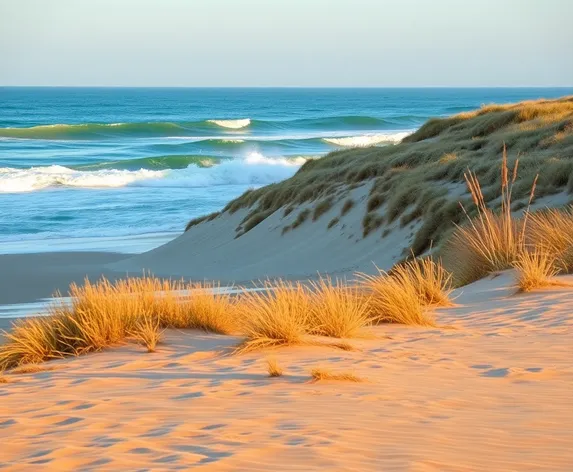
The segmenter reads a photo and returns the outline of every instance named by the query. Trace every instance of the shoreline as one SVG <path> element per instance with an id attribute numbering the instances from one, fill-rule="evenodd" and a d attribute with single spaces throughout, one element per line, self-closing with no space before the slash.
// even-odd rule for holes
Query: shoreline
<path id="1" fill-rule="evenodd" d="M 5 255 L 50 253 L 87 252 L 121 253 L 128 255 L 140 254 L 160 246 L 178 237 L 182 232 L 161 232 L 159 233 L 146 233 L 122 236 L 104 236 L 44 239 L 29 239 L 0 241 L 0 256 Z"/>
<path id="2" fill-rule="evenodd" d="M 86 277 L 92 280 L 96 280 L 102 276 L 112 279 L 117 278 L 119 274 L 106 268 L 106 264 L 120 261 L 130 256 L 122 253 L 106 252 L 48 252 L 44 253 L 10 254 L 0 254 L 0 305 L 9 305 L 23 303 L 29 303 L 52 297 L 56 291 L 66 294 L 71 282 L 81 283 Z"/>

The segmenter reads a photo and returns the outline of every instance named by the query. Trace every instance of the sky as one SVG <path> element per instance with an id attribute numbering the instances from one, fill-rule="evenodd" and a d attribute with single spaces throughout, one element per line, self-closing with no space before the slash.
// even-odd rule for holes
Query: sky
<path id="1" fill-rule="evenodd" d="M 94 86 L 294 86 L 322 87 L 511 86 L 573 86 L 573 1 L 567 0 L 0 0 L 0 85 Z"/>

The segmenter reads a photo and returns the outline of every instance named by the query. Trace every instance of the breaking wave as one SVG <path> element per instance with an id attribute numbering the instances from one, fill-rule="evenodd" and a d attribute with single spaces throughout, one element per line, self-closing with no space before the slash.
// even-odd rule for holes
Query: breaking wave
<path id="1" fill-rule="evenodd" d="M 238 119 L 236 120 L 207 120 L 208 123 L 211 123 L 224 128 L 235 129 L 239 129 L 247 127 L 251 124 L 251 119 Z"/>
<path id="2" fill-rule="evenodd" d="M 307 159 L 302 157 L 287 158 L 283 157 L 271 158 L 255 152 L 243 158 L 222 160 L 218 165 L 203 167 L 192 165 L 179 169 L 154 170 L 144 169 L 135 170 L 109 169 L 87 170 L 56 165 L 41 167 L 33 167 L 28 169 L 0 168 L 0 192 L 9 193 L 30 192 L 52 187 L 68 187 L 101 188 L 133 186 L 168 187 L 209 187 L 219 185 L 264 185 L 280 181 L 292 176 Z"/>
<path id="3" fill-rule="evenodd" d="M 338 146 L 347 147 L 366 147 L 384 143 L 400 143 L 404 138 L 410 134 L 409 132 L 399 132 L 401 133 L 353 136 L 349 137 L 333 138 L 323 138 L 324 142 Z"/>

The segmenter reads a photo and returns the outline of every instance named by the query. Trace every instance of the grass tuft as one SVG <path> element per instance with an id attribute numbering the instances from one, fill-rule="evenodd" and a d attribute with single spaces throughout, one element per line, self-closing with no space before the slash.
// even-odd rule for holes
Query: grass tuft
<path id="1" fill-rule="evenodd" d="M 451 305 L 450 294 L 452 290 L 452 275 L 444 268 L 440 262 L 436 262 L 431 256 L 423 258 L 415 258 L 398 265 L 392 270 L 392 274 L 410 282 L 417 291 L 421 300 L 424 305 L 443 306 Z"/>
<path id="2" fill-rule="evenodd" d="M 270 377 L 279 377 L 283 375 L 283 369 L 279 366 L 277 361 L 275 360 L 277 359 L 268 359 L 267 362 L 267 367 L 268 373 Z"/>
<path id="3" fill-rule="evenodd" d="M 135 340 L 146 347 L 148 352 L 151 353 L 155 352 L 157 345 L 161 342 L 163 331 L 160 327 L 160 320 L 157 318 L 153 319 L 149 316 L 146 316 L 137 322 L 134 329 L 130 334 Z"/>
<path id="4" fill-rule="evenodd" d="M 310 374 L 314 382 L 321 381 L 325 381 L 329 380 L 336 381 L 363 382 L 365 380 L 361 378 L 352 373 L 346 372 L 335 373 L 323 368 L 316 368 L 312 369 Z"/>
<path id="5" fill-rule="evenodd" d="M 41 372 L 51 371 L 56 370 L 56 366 L 44 366 L 36 364 L 26 364 L 28 365 L 23 365 L 16 368 L 11 371 L 11 374 L 33 374 Z"/>
<path id="6" fill-rule="evenodd" d="M 379 228 L 384 222 L 384 217 L 373 212 L 370 212 L 365 215 L 362 221 L 363 233 L 363 237 L 365 238 L 372 232 Z"/>
<path id="7" fill-rule="evenodd" d="M 573 206 L 569 206 L 563 209 L 548 209 L 531 214 L 529 220 L 529 242 L 537 247 L 542 251 L 553 256 L 560 271 L 566 273 L 573 273 Z"/>
<path id="8" fill-rule="evenodd" d="M 452 261 L 453 271 L 460 285 L 472 282 L 491 272 L 508 269 L 525 249 L 525 234 L 529 205 L 522 220 L 514 218 L 511 208 L 513 188 L 516 181 L 519 161 L 516 161 L 511 171 L 508 166 L 505 146 L 503 152 L 501 171 L 501 187 L 500 191 L 501 207 L 499 213 L 489 207 L 476 174 L 472 172 L 464 174 L 470 192 L 478 215 L 474 219 L 466 212 L 468 224 L 464 226 L 457 226 L 448 245 L 444 248 L 444 253 L 449 252 L 449 260 Z M 535 192 L 537 176 L 531 188 L 529 202 L 530 204 Z"/>
<path id="9" fill-rule="evenodd" d="M 559 271 L 556 267 L 555 259 L 547 253 L 539 250 L 531 252 L 525 251 L 520 254 L 514 264 L 517 274 L 517 283 L 520 291 L 527 292 L 539 288 L 546 287 L 552 284 L 551 278 L 557 275 Z"/>
<path id="10" fill-rule="evenodd" d="M 193 219 L 188 222 L 185 228 L 185 232 L 189 230 L 190 228 L 199 224 L 207 221 L 211 221 L 221 214 L 221 212 L 216 212 L 196 218 Z"/>
<path id="11" fill-rule="evenodd" d="M 371 320 L 369 312 L 369 299 L 361 293 L 357 287 L 347 285 L 338 280 L 334 284 L 330 279 L 321 278 L 316 282 L 311 282 L 311 303 L 309 321 L 309 332 L 313 334 L 338 338 L 352 338 L 360 335 L 364 328 L 370 324 Z"/>
<path id="12" fill-rule="evenodd" d="M 354 200 L 353 200 L 349 198 L 344 203 L 341 209 L 341 216 L 345 216 L 354 206 L 355 203 Z"/>
<path id="13" fill-rule="evenodd" d="M 292 224 L 292 229 L 294 229 L 303 224 L 308 218 L 311 212 L 310 209 L 304 209 L 298 214 L 296 219 L 295 220 Z"/>
<path id="14" fill-rule="evenodd" d="M 433 318 L 425 311 L 418 287 L 408 271 L 397 271 L 391 275 L 379 269 L 379 274 L 374 276 L 359 274 L 361 285 L 370 296 L 371 315 L 374 323 L 396 323 L 408 325 L 435 326 Z"/>
<path id="15" fill-rule="evenodd" d="M 313 211 L 312 220 L 312 221 L 316 221 L 331 208 L 332 208 L 333 202 L 333 198 L 329 197 L 317 204 Z"/>
<path id="16" fill-rule="evenodd" d="M 243 292 L 238 298 L 237 308 L 241 324 L 241 331 L 246 337 L 245 341 L 237 347 L 236 352 L 240 353 L 265 348 L 301 344 L 307 329 L 310 310 L 310 297 L 307 288 L 300 283 L 292 283 L 281 281 L 276 284 L 265 283 L 262 291 Z"/>
<path id="17" fill-rule="evenodd" d="M 335 218 L 331 219 L 327 226 L 327 229 L 331 229 L 333 227 L 337 224 L 339 223 L 340 219 L 339 217 L 333 217 Z"/>

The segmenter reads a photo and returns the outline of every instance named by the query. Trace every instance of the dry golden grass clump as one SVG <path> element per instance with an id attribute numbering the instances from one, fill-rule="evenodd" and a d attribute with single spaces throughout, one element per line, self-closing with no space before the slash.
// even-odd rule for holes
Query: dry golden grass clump
<path id="1" fill-rule="evenodd" d="M 447 306 L 451 304 L 450 295 L 452 288 L 452 276 L 443 266 L 440 262 L 430 256 L 422 258 L 414 258 L 396 266 L 392 271 L 392 275 L 396 276 L 404 280 L 409 280 L 412 286 L 416 289 L 423 305 L 434 306 Z"/>
<path id="2" fill-rule="evenodd" d="M 525 249 L 525 239 L 529 205 L 528 205 L 523 218 L 515 218 L 512 213 L 512 197 L 514 186 L 516 181 L 519 161 L 516 161 L 511 172 L 508 167 L 506 150 L 504 146 L 502 161 L 501 174 L 501 210 L 497 212 L 490 208 L 487 203 L 479 181 L 475 173 L 469 171 L 464 175 L 478 215 L 472 219 L 466 211 L 468 223 L 463 226 L 457 226 L 450 240 L 444 250 L 458 284 L 463 285 L 483 277 L 488 273 L 510 268 Z M 529 196 L 529 204 L 533 198 L 537 180 L 537 176 L 533 182 Z"/>
<path id="3" fill-rule="evenodd" d="M 330 380 L 337 381 L 362 382 L 365 380 L 352 373 L 348 372 L 342 372 L 338 373 L 332 372 L 324 368 L 316 368 L 311 370 L 311 376 L 314 382 Z"/>
<path id="4" fill-rule="evenodd" d="M 530 214 L 527 234 L 529 243 L 534 245 L 546 253 L 552 254 L 560 271 L 566 273 L 573 273 L 573 207 L 571 205 L 563 209 L 548 209 Z"/>
<path id="5" fill-rule="evenodd" d="M 360 336 L 364 328 L 371 323 L 369 297 L 364 295 L 357 287 L 348 285 L 338 280 L 333 283 L 330 279 L 321 278 L 316 282 L 311 282 L 311 301 L 309 321 L 309 332 L 318 335 L 340 338 L 350 338 Z"/>
<path id="6" fill-rule="evenodd" d="M 278 346 L 301 344 L 308 328 L 311 299 L 308 289 L 302 284 L 280 281 L 275 284 L 265 283 L 262 291 L 244 292 L 239 298 L 237 305 L 237 310 L 241 324 L 241 331 L 246 337 L 245 341 L 238 347 L 237 351 L 242 352 Z"/>
<path id="7" fill-rule="evenodd" d="M 517 273 L 517 283 L 520 291 L 527 292 L 537 288 L 548 287 L 556 282 L 550 279 L 558 274 L 559 270 L 555 267 L 555 259 L 546 252 L 537 250 L 533 251 L 525 251 L 519 254 L 517 260 L 513 263 Z"/>
<path id="8" fill-rule="evenodd" d="M 130 333 L 131 336 L 146 347 L 149 353 L 155 352 L 157 345 L 162 341 L 163 330 L 160 326 L 160 321 L 158 317 L 154 319 L 149 316 L 143 316 L 136 324 L 134 329 Z"/>
<path id="9" fill-rule="evenodd" d="M 468 172 L 465 177 L 473 199 L 477 216 L 472 218 L 466 211 L 468 223 L 455 229 L 451 238 L 441 250 L 446 262 L 446 266 L 454 273 L 456 285 L 464 285 L 477 280 L 489 273 L 514 267 L 518 268 L 518 279 L 521 289 L 526 291 L 534 287 L 545 284 L 544 280 L 561 272 L 567 273 L 573 271 L 573 206 L 562 209 L 547 209 L 531 212 L 530 207 L 536 190 L 537 176 L 533 179 L 527 204 L 523 204 L 524 211 L 521 216 L 514 216 L 513 211 L 512 198 L 516 185 L 519 161 L 516 161 L 511 172 L 508 166 L 506 153 L 504 148 L 501 171 L 500 210 L 496 211 L 487 204 L 481 185 L 474 173 Z"/>
<path id="10" fill-rule="evenodd" d="M 447 279 L 432 264 L 411 262 L 405 272 L 368 278 L 363 286 L 351 286 L 324 278 L 307 285 L 280 281 L 272 284 L 268 282 L 260 289 L 231 296 L 214 284 L 190 284 L 147 276 L 110 282 L 106 278 L 94 283 L 87 280 L 83 286 L 72 284 L 70 288 L 71 303 L 58 303 L 50 307 L 50 316 L 20 320 L 6 336 L 7 341 L 0 346 L 0 370 L 10 369 L 22 364 L 33 364 L 52 359 L 79 355 L 103 349 L 131 338 L 146 346 L 150 353 L 156 349 L 165 328 L 200 329 L 221 334 L 241 334 L 246 337 L 237 352 L 294 344 L 317 344 L 351 351 L 354 347 L 344 342 L 324 343 L 308 336 L 347 338 L 361 336 L 364 328 L 372 323 L 388 321 L 409 324 L 431 325 L 430 317 L 422 312 L 423 304 L 440 303 L 437 288 L 416 288 L 415 283 L 425 274 L 425 283 L 431 285 L 433 279 L 446 283 Z"/>
<path id="11" fill-rule="evenodd" d="M 268 373 L 270 377 L 279 377 L 283 375 L 283 370 L 279 365 L 276 359 L 268 359 L 267 362 L 267 367 Z"/>
<path id="12" fill-rule="evenodd" d="M 424 308 L 424 304 L 414 281 L 405 270 L 391 275 L 379 269 L 379 274 L 374 276 L 360 274 L 363 288 L 370 294 L 370 306 L 373 323 L 396 323 L 410 325 L 435 326 L 434 320 Z"/>
<path id="13" fill-rule="evenodd" d="M 42 372 L 52 371 L 58 369 L 54 366 L 47 366 L 36 364 L 25 364 L 27 365 L 22 365 L 12 370 L 11 369 L 11 374 L 33 374 L 37 373 Z"/>
<path id="14" fill-rule="evenodd" d="M 450 305 L 451 282 L 452 278 L 450 273 L 444 269 L 440 262 L 431 257 L 417 258 L 404 262 L 395 266 L 390 273 L 380 270 L 377 275 L 358 274 L 361 281 L 361 288 L 369 295 L 370 317 L 374 323 L 396 323 L 410 325 L 435 326 L 435 322 L 431 314 L 425 307 Z"/>
<path id="15" fill-rule="evenodd" d="M 4 343 L 0 346 L 0 370 L 10 369 L 21 364 L 37 363 L 50 359 L 62 357 L 59 349 L 62 342 L 59 338 L 59 333 L 57 320 L 48 318 L 30 318 L 18 320 L 13 326 L 11 331 L 3 333 L 6 339 Z"/>
<path id="16" fill-rule="evenodd" d="M 82 287 L 72 283 L 70 290 L 71 304 L 59 303 L 50 307 L 50 316 L 19 320 L 10 332 L 5 334 L 7 341 L 0 346 L 0 369 L 12 368 L 20 364 L 37 363 L 50 359 L 79 355 L 104 348 L 121 342 L 130 336 L 143 337 L 146 345 L 150 346 L 159 339 L 158 330 L 169 327 L 202 329 L 218 333 L 228 334 L 236 330 L 236 319 L 229 296 L 215 293 L 217 286 L 209 284 L 186 284 L 182 282 L 158 279 L 154 277 L 146 276 L 140 278 L 130 278 L 112 283 L 105 279 L 95 283 L 86 280 Z"/>

